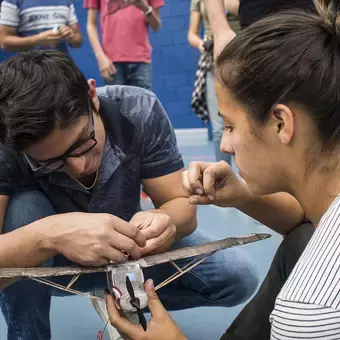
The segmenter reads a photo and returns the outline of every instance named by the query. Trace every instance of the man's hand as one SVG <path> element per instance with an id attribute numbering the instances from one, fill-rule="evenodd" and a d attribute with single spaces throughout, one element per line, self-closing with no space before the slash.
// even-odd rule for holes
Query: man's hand
<path id="1" fill-rule="evenodd" d="M 189 196 L 189 203 L 196 205 L 213 204 L 224 207 L 234 207 L 243 202 L 248 196 L 250 192 L 246 185 L 238 179 L 229 164 L 223 161 L 217 163 L 201 162 L 194 162 L 190 163 L 188 171 L 183 172 L 182 177 L 184 189 Z"/>
<path id="2" fill-rule="evenodd" d="M 137 8 L 143 11 L 144 13 L 149 7 L 149 6 L 146 0 L 135 0 L 132 2 L 132 6 L 133 5 Z"/>
<path id="3" fill-rule="evenodd" d="M 76 34 L 73 29 L 69 26 L 68 25 L 64 25 L 59 28 L 59 31 L 62 36 L 62 39 L 68 41 L 68 42 L 72 42 Z"/>
<path id="4" fill-rule="evenodd" d="M 69 213 L 60 215 L 58 225 L 48 230 L 47 232 L 51 233 L 49 240 L 52 244 L 52 248 L 72 261 L 81 265 L 90 266 L 100 266 L 108 264 L 110 261 L 119 262 L 126 260 L 126 252 L 134 259 L 140 258 L 142 254 L 141 248 L 145 246 L 146 242 L 145 236 L 136 226 L 131 223 L 126 222 L 115 216 L 107 214 Z M 44 229 L 39 232 L 46 232 Z"/>
<path id="5" fill-rule="evenodd" d="M 167 251 L 171 247 L 175 240 L 176 234 L 176 228 L 174 224 L 169 216 L 160 212 L 142 211 L 135 214 L 130 221 L 130 223 L 136 226 L 144 236 L 146 240 L 146 246 L 142 250 L 143 255 L 155 253 L 159 253 Z"/>
<path id="6" fill-rule="evenodd" d="M 101 74 L 102 77 L 107 80 L 113 80 L 112 75 L 114 75 L 117 71 L 114 65 L 110 59 L 104 54 L 101 55 L 97 57 L 98 64 Z"/>
<path id="7" fill-rule="evenodd" d="M 186 340 L 186 338 L 165 309 L 161 303 L 155 291 L 152 279 L 148 280 L 145 285 L 145 290 L 148 296 L 148 306 L 152 317 L 147 327 L 147 331 L 145 332 L 142 327 L 131 322 L 124 317 L 122 312 L 117 309 L 114 298 L 110 295 L 106 295 L 107 310 L 109 315 L 111 324 L 115 327 L 125 340 L 160 340 L 158 339 L 167 340 Z"/>
<path id="8" fill-rule="evenodd" d="M 60 43 L 63 39 L 62 34 L 58 31 L 56 32 L 51 29 L 51 30 L 44 31 L 40 33 L 35 36 L 36 41 L 36 45 L 47 46 L 54 47 Z"/>

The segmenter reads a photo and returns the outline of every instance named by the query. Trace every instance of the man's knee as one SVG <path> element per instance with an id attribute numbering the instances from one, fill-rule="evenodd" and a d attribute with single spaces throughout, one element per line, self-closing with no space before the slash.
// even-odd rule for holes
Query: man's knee
<path id="1" fill-rule="evenodd" d="M 220 301 L 221 304 L 229 307 L 237 305 L 245 301 L 250 298 L 257 288 L 259 283 L 259 274 L 255 265 L 248 254 L 244 250 L 234 248 L 220 251 L 216 253 L 215 264 L 218 268 L 218 278 L 210 281 L 210 287 L 204 296 L 211 301 Z"/>
<path id="2" fill-rule="evenodd" d="M 258 271 L 251 258 L 245 250 L 237 247 L 218 251 L 191 272 L 192 276 L 195 280 L 188 280 L 188 285 L 194 290 L 198 292 L 212 305 L 228 306 L 229 307 L 237 305 L 247 300 L 255 291 L 259 283 L 259 276 Z M 172 249 L 176 249 L 203 244 L 215 240 L 211 235 L 204 233 L 198 229 L 192 234 L 175 243 Z M 183 261 L 182 265 L 186 265 Z"/>
<path id="3" fill-rule="evenodd" d="M 38 220 L 55 214 L 55 210 L 46 196 L 42 192 L 35 190 L 22 190 L 12 195 L 9 200 L 4 219 L 3 228 L 3 233 L 9 232 L 33 222 Z"/>
<path id="4" fill-rule="evenodd" d="M 259 273 L 257 268 L 255 264 L 252 260 L 249 254 L 245 251 L 241 249 L 233 249 L 237 251 L 237 261 L 235 261 L 234 274 L 233 282 L 234 284 L 234 304 L 236 305 L 242 303 L 250 298 L 256 290 L 258 286 L 259 282 Z"/>

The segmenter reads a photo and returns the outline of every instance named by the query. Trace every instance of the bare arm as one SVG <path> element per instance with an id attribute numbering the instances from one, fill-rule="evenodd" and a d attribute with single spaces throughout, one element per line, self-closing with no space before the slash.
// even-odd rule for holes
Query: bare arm
<path id="1" fill-rule="evenodd" d="M 223 48 L 235 37 L 235 33 L 229 25 L 228 20 L 225 14 L 225 10 L 230 6 L 230 1 L 236 1 L 234 0 L 204 0 L 205 7 L 209 20 L 214 37 L 215 42 L 214 47 L 214 51 L 215 57 L 219 55 Z"/>
<path id="2" fill-rule="evenodd" d="M 251 192 L 245 182 L 240 180 L 226 162 L 221 161 L 217 163 L 201 162 L 194 162 L 190 163 L 188 171 L 183 172 L 183 186 L 189 197 L 189 203 L 196 205 L 201 205 L 214 204 L 221 207 L 234 207 L 272 229 L 281 234 L 287 234 L 290 230 L 303 222 L 305 218 L 305 214 L 302 208 L 296 199 L 292 196 L 286 193 L 279 193 L 263 196 L 256 195 Z"/>
<path id="3" fill-rule="evenodd" d="M 248 198 L 243 200 L 245 201 L 237 205 L 234 207 L 277 232 L 283 235 L 287 234 L 292 229 L 303 222 L 305 219 L 305 214 L 302 208 L 296 199 L 292 196 L 286 193 L 279 193 L 271 195 L 265 196 L 260 196 L 249 194 Z"/>
<path id="4" fill-rule="evenodd" d="M 19 37 L 16 32 L 16 28 L 4 25 L 0 25 L 0 44 L 2 48 L 6 51 L 10 51 L 17 52 L 29 50 L 38 45 L 51 46 L 56 45 L 60 42 L 62 37 L 60 33 L 53 33 L 52 30 L 46 31 L 39 34 L 27 37 Z"/>
<path id="5" fill-rule="evenodd" d="M 215 35 L 224 34 L 226 33 L 224 32 L 231 31 L 231 29 L 228 23 L 228 20 L 225 14 L 226 9 L 229 10 L 230 2 L 227 0 L 205 0 L 204 3 L 205 7 L 214 36 Z"/>
<path id="6" fill-rule="evenodd" d="M 161 27 L 161 23 L 160 14 L 159 8 L 153 8 L 153 9 L 152 13 L 146 16 L 145 17 L 147 22 L 150 26 L 155 32 L 159 31 Z M 135 0 L 132 4 L 139 9 L 144 13 L 148 12 L 149 6 L 148 1 L 144 0 Z"/>
<path id="7" fill-rule="evenodd" d="M 97 18 L 98 10 L 96 9 L 90 8 L 89 10 L 88 8 L 87 24 L 86 29 L 87 27 L 87 32 L 90 43 L 95 55 L 98 59 L 101 55 L 105 55 L 101 45 L 97 27 Z"/>
<path id="8" fill-rule="evenodd" d="M 0 40 L 2 48 L 6 51 L 23 51 L 28 50 L 32 48 L 37 44 L 36 37 L 36 36 L 25 37 L 23 38 L 17 36 L 16 33 L 16 28 L 8 26 L 2 25 L 0 25 Z"/>
<path id="9" fill-rule="evenodd" d="M 188 197 L 181 185 L 183 169 L 168 175 L 156 178 L 144 180 L 143 184 L 148 195 L 149 195 L 158 211 L 162 212 L 171 217 L 172 221 L 176 227 L 177 231 L 176 239 L 180 239 L 194 232 L 197 226 L 196 207 L 192 206 L 188 201 Z"/>
<path id="10" fill-rule="evenodd" d="M 98 9 L 88 8 L 87 24 L 86 29 L 87 27 L 87 32 L 90 43 L 97 60 L 100 72 L 103 78 L 108 80 L 112 80 L 112 75 L 116 73 L 116 70 L 112 62 L 105 54 L 100 42 L 97 26 L 97 21 Z"/>
<path id="11" fill-rule="evenodd" d="M 146 16 L 146 20 L 152 29 L 156 32 L 157 32 L 160 30 L 161 26 L 160 9 L 158 8 L 152 10 L 154 11 L 148 16 Z"/>
<path id="12" fill-rule="evenodd" d="M 203 51 L 203 46 L 204 40 L 200 37 L 199 33 L 202 20 L 202 19 L 201 15 L 199 11 L 191 11 L 190 14 L 190 21 L 188 33 L 188 41 L 191 46 L 200 50 L 201 54 Z"/>

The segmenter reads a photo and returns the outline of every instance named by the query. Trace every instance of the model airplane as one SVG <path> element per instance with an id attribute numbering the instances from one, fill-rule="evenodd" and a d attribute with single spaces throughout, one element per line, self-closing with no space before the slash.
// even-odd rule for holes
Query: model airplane
<path id="1" fill-rule="evenodd" d="M 121 308 L 124 312 L 137 313 L 141 324 L 144 330 L 146 330 L 146 321 L 141 311 L 147 306 L 148 301 L 147 296 L 144 290 L 144 278 L 142 268 L 146 268 L 168 262 L 172 263 L 178 272 L 157 286 L 156 290 L 163 287 L 197 266 L 214 253 L 219 250 L 251 243 L 267 239 L 272 236 L 269 234 L 252 234 L 244 237 L 232 237 L 217 241 L 195 246 L 183 248 L 145 257 L 135 261 L 128 261 L 121 263 L 112 263 L 104 267 L 84 267 L 80 266 L 58 267 L 13 268 L 0 268 L 0 278 L 16 278 L 27 277 L 39 282 L 71 293 L 85 296 L 91 298 L 103 300 L 84 293 L 79 292 L 71 288 L 72 284 L 83 274 L 101 273 L 107 272 L 108 286 L 110 293 L 115 296 Z M 44 279 L 45 277 L 64 276 L 66 275 L 74 275 L 70 283 L 65 287 L 48 280 Z M 194 257 L 197 258 L 181 269 L 172 261 L 189 258 Z"/>

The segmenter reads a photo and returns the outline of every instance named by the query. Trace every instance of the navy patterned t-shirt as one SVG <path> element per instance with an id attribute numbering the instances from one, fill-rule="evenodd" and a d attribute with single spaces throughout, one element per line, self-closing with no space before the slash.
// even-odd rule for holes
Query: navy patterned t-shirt
<path id="1" fill-rule="evenodd" d="M 22 188 L 38 189 L 44 192 L 58 213 L 75 212 L 110 213 L 128 221 L 139 209 L 141 180 L 160 177 L 182 169 L 184 165 L 178 149 L 175 134 L 164 108 L 154 94 L 141 88 L 124 86 L 108 86 L 97 89 L 100 103 L 100 114 L 105 126 L 107 135 L 102 162 L 100 166 L 97 183 L 91 192 L 85 189 L 65 173 L 58 172 L 47 175 L 33 174 L 25 160 L 20 154 L 15 154 L 2 150 L 0 154 L 0 194 L 9 196 Z"/>

